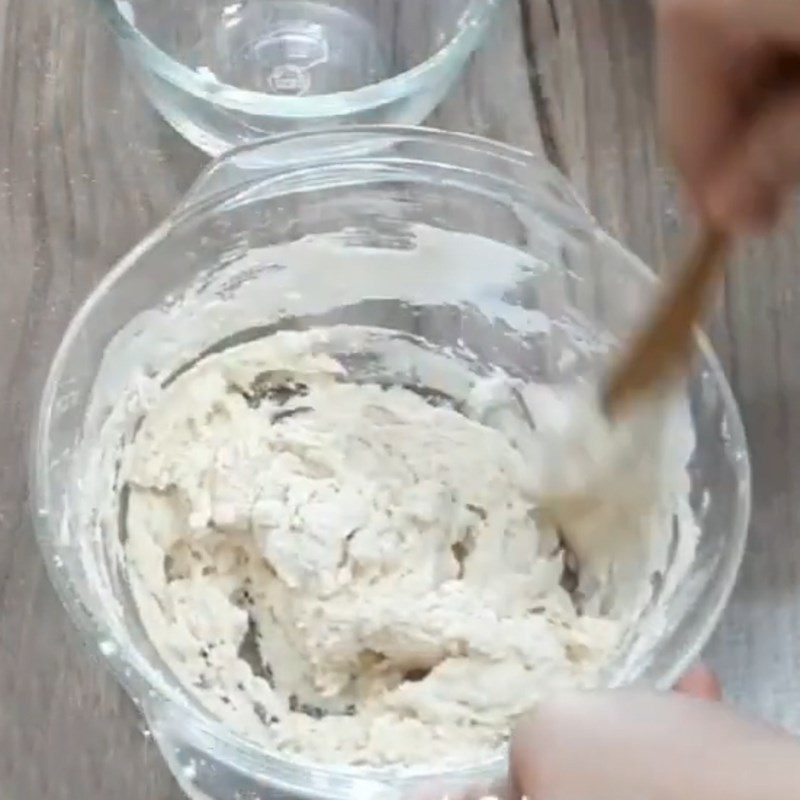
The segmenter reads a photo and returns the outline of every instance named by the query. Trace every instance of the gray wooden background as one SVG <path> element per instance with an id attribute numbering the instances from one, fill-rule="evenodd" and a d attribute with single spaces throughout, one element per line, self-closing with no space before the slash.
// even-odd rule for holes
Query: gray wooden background
<path id="1" fill-rule="evenodd" d="M 32 410 L 48 361 L 72 312 L 112 263 L 169 211 L 207 159 L 161 123 L 123 72 L 111 37 L 88 0 L 0 0 L 0 599 L 0 796 L 5 800 L 177 800 L 180 796 L 130 705 L 107 674 L 81 650 L 45 576 L 33 539 L 26 504 L 26 451 Z M 658 153 L 652 94 L 653 19 L 650 5 L 642 0 L 513 0 L 485 50 L 431 122 L 438 126 L 474 132 L 546 153 L 568 172 L 603 224 L 654 267 L 661 269 L 680 253 L 686 227 L 678 212 L 673 182 Z M 800 731 L 800 448 L 800 243 L 796 221 L 779 236 L 750 246 L 737 261 L 712 333 L 741 404 L 751 444 L 755 474 L 755 510 L 749 552 L 733 602 L 707 656 L 721 671 L 732 702 Z"/>

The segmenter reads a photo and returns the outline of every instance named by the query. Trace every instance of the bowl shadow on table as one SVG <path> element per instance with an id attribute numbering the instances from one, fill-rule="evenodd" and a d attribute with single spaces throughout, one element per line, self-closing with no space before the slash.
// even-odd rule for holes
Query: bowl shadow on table
<path id="1" fill-rule="evenodd" d="M 81 100 L 84 132 L 94 160 L 128 161 L 120 178 L 130 176 L 141 184 L 135 187 L 137 193 L 157 198 L 167 196 L 167 204 L 176 201 L 208 161 L 208 157 L 191 145 L 168 125 L 148 101 L 127 66 L 113 34 L 99 10 L 91 3 L 81 3 L 86 70 L 80 87 L 63 87 L 69 97 L 74 96 L 73 104 Z M 156 202 L 156 213 L 166 213 L 169 209 L 163 202 Z M 177 174 L 178 180 L 156 183 L 157 178 Z M 172 182 L 176 187 L 173 198 L 168 197 Z"/>
<path id="2" fill-rule="evenodd" d="M 791 447 L 794 436 L 793 427 L 800 425 L 800 389 L 796 391 L 778 391 L 760 393 L 751 399 L 740 399 L 740 407 L 747 435 L 753 474 L 753 511 L 749 538 L 740 576 L 733 594 L 733 604 L 742 603 L 764 606 L 778 606 L 797 601 L 800 594 L 800 537 L 797 532 L 800 515 L 800 482 L 796 482 L 800 457 Z M 792 422 L 796 413 L 798 422 Z"/>

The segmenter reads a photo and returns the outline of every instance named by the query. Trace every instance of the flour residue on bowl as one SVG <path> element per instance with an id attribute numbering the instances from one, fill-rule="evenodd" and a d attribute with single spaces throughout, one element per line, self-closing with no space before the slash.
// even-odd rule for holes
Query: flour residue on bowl
<path id="1" fill-rule="evenodd" d="M 566 303 L 557 271 L 511 247 L 470 235 L 411 225 L 388 245 L 353 229 L 246 252 L 130 321 L 107 349 L 97 378 L 80 448 L 72 501 L 84 568 L 117 650 L 157 691 L 222 724 L 227 735 L 244 737 L 281 758 L 317 763 L 410 767 L 476 764 L 499 755 L 514 719 L 555 689 L 603 684 L 634 676 L 670 623 L 664 612 L 690 568 L 699 531 L 689 504 L 687 466 L 695 443 L 684 399 L 667 398 L 622 432 L 611 430 L 587 397 L 559 385 L 573 364 L 593 363 L 610 343 Z M 591 513 L 574 515 L 574 500 L 589 496 Z M 523 302 L 535 284 L 538 303 Z"/>

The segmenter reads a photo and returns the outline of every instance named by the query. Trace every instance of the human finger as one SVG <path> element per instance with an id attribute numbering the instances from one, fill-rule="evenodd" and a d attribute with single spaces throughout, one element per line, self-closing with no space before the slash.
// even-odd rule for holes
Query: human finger
<path id="1" fill-rule="evenodd" d="M 705 4 L 696 0 L 661 0 L 658 6 L 658 96 L 662 130 L 671 158 L 682 178 L 691 199 L 701 212 L 702 188 L 709 175 L 715 170 L 720 154 L 727 150 L 733 133 L 740 125 L 735 54 L 725 34 L 726 24 L 715 16 L 701 9 Z"/>
<path id="2" fill-rule="evenodd" d="M 514 792 L 512 800 L 523 796 L 531 800 L 632 800 L 684 800 L 697 797 L 706 800 L 744 800 L 763 795 L 773 800 L 795 798 L 800 774 L 800 744 L 768 727 L 744 721 L 723 705 L 673 693 L 664 694 L 618 691 L 569 695 L 546 703 L 519 726 L 512 738 L 509 784 Z"/>
<path id="3" fill-rule="evenodd" d="M 711 220 L 717 224 L 735 232 L 756 232 L 774 224 L 789 194 L 800 181 L 800 90 L 777 97 L 743 133 L 740 141 L 728 155 L 705 190 L 703 201 Z"/>

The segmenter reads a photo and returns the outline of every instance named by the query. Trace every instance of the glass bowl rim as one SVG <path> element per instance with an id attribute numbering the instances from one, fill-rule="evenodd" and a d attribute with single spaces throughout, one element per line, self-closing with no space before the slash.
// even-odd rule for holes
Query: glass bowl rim
<path id="1" fill-rule="evenodd" d="M 470 767 L 380 768 L 325 764 L 268 751 L 227 727 L 178 691 L 164 692 L 114 647 L 110 652 L 100 646 L 99 630 L 94 618 L 81 604 L 52 556 L 53 542 L 57 535 L 48 518 L 50 488 L 47 468 L 49 447 L 47 438 L 58 382 L 63 379 L 65 359 L 79 336 L 87 316 L 118 280 L 138 263 L 140 256 L 171 232 L 173 228 L 207 212 L 210 205 L 227 194 L 228 190 L 204 195 L 197 189 L 220 165 L 272 145 L 318 139 L 328 143 L 331 136 L 379 137 L 392 135 L 402 141 L 445 146 L 535 168 L 558 177 L 569 189 L 571 198 L 585 212 L 596 230 L 605 231 L 586 208 L 563 174 L 544 158 L 520 148 L 474 135 L 413 126 L 365 125 L 281 134 L 228 151 L 210 163 L 171 214 L 115 264 L 79 307 L 69 324 L 49 369 L 31 436 L 30 499 L 36 537 L 51 582 L 87 649 L 109 667 L 118 682 L 150 718 L 155 701 L 189 716 L 194 746 L 241 770 L 259 774 L 310 797 L 309 786 L 320 781 L 352 780 L 359 783 L 414 782 L 423 779 L 481 780 L 496 775 L 503 764 L 502 754 Z M 736 400 L 720 363 L 706 335 L 698 331 L 696 338 L 700 353 L 718 389 L 727 416 L 729 437 L 741 455 L 734 463 L 738 488 L 735 516 L 727 551 L 726 569 L 720 578 L 722 588 L 705 611 L 705 619 L 690 645 L 653 681 L 656 690 L 668 690 L 691 667 L 708 641 L 729 600 L 744 555 L 751 512 L 751 465 L 744 427 Z M 660 279 L 645 263 L 611 236 L 606 241 L 616 247 L 639 276 L 655 283 Z M 297 162 L 287 162 L 284 169 L 277 169 L 267 180 L 297 167 Z M 324 157 L 314 167 L 326 164 Z M 408 163 L 419 167 L 419 159 Z"/>
<path id="2" fill-rule="evenodd" d="M 464 23 L 440 49 L 412 68 L 378 82 L 347 91 L 299 97 L 275 95 L 238 87 L 199 75 L 196 71 L 169 55 L 146 36 L 120 11 L 119 0 L 96 0 L 119 38 L 136 48 L 137 56 L 144 66 L 169 83 L 196 97 L 231 110 L 257 115 L 268 115 L 300 119 L 314 117 L 344 117 L 385 105 L 422 90 L 431 77 L 448 65 L 462 62 L 478 47 L 494 16 L 507 0 L 470 0 L 464 12 Z"/>

